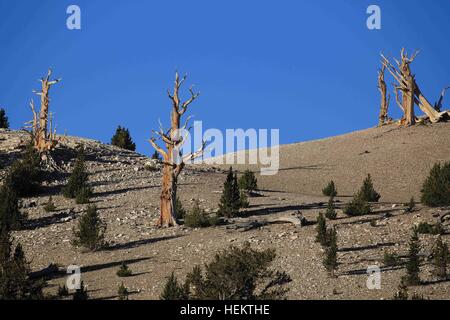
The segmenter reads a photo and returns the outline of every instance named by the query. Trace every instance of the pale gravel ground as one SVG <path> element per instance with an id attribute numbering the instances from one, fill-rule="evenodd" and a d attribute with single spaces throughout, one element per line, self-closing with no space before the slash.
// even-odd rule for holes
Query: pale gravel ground
<path id="1" fill-rule="evenodd" d="M 33 270 L 40 270 L 52 262 L 64 266 L 75 264 L 84 267 L 83 278 L 93 298 L 115 299 L 121 281 L 133 292 L 130 299 L 158 299 L 167 276 L 173 271 L 181 278 L 195 265 L 207 263 L 219 249 L 248 241 L 257 248 L 276 248 L 278 256 L 273 267 L 285 270 L 293 278 L 288 298 L 293 299 L 388 299 L 392 297 L 404 273 L 403 269 L 382 272 L 382 290 L 370 291 L 365 286 L 367 278 L 363 271 L 371 264 L 381 264 L 384 251 L 406 254 L 411 225 L 423 221 L 437 221 L 433 214 L 449 211 L 449 208 L 436 209 L 422 208 L 413 214 L 405 215 L 401 206 L 392 209 L 392 205 L 408 200 L 414 194 L 418 200 L 420 187 L 432 164 L 437 160 L 450 160 L 450 124 L 438 124 L 431 127 L 419 126 L 400 130 L 393 126 L 354 133 L 325 140 L 281 147 L 283 170 L 275 177 L 259 177 L 261 186 L 264 197 L 252 198 L 249 215 L 280 215 L 301 210 L 308 220 L 314 221 L 327 199 L 319 194 L 325 183 L 331 178 L 335 180 L 341 194 L 350 195 L 359 187 L 365 175 L 371 172 L 377 189 L 383 195 L 382 202 L 376 208 L 376 216 L 348 218 L 341 213 L 336 221 L 340 248 L 338 277 L 330 280 L 321 264 L 323 253 L 315 240 L 315 226 L 298 229 L 288 225 L 274 225 L 243 233 L 221 227 L 193 230 L 181 227 L 162 230 L 153 227 L 158 211 L 160 173 L 142 170 L 146 158 L 87 140 L 83 140 L 95 155 L 88 164 L 96 194 L 92 200 L 98 206 L 101 217 L 108 223 L 107 238 L 113 249 L 94 253 L 84 253 L 70 245 L 71 232 L 84 208 L 58 195 L 53 197 L 60 212 L 46 214 L 41 206 L 48 200 L 48 194 L 25 201 L 36 200 L 38 205 L 27 209 L 33 228 L 15 233 L 14 237 L 22 243 Z M 225 174 L 211 170 L 197 170 L 186 170 L 180 182 L 180 194 L 185 207 L 189 207 L 193 198 L 200 198 L 203 208 L 213 211 L 217 206 Z M 428 284 L 412 289 L 434 299 L 450 299 L 450 282 Z M 0 136 L 0 149 L 5 150 L 18 141 L 20 134 L 1 131 Z M 119 279 L 115 274 L 122 260 L 130 260 L 129 266 L 136 275 L 130 278 Z M 433 281 L 429 262 L 425 262 L 421 275 L 424 280 Z M 434 236 L 422 236 L 423 252 L 429 252 Z M 55 290 L 57 284 L 64 282 L 64 277 L 50 281 L 50 290 Z M 379 217 L 374 228 L 365 220 Z M 68 143 L 72 148 L 79 139 L 69 138 Z M 382 218 L 386 212 L 392 213 L 393 218 Z M 347 202 L 349 197 L 340 197 L 341 202 Z M 411 168 L 414 174 L 409 174 L 406 168 Z M 359 270 L 362 274 L 351 273 Z M 447 234 L 444 239 L 450 242 Z"/>

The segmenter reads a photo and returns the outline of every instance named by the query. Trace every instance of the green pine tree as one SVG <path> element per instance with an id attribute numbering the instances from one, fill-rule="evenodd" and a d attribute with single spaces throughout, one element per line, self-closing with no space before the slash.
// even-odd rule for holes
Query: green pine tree
<path id="1" fill-rule="evenodd" d="M 406 208 L 405 212 L 410 213 L 412 213 L 414 211 L 415 207 L 416 206 L 414 197 L 412 197 L 409 202 L 410 203 L 408 203 L 404 205 L 408 208 Z"/>
<path id="2" fill-rule="evenodd" d="M 0 111 L 0 129 L 9 129 L 9 125 L 8 116 L 7 118 L 5 109 L 1 108 Z"/>
<path id="3" fill-rule="evenodd" d="M 439 236 L 435 244 L 434 250 L 433 253 L 434 273 L 437 277 L 443 279 L 447 279 L 448 275 L 447 270 L 447 266 L 449 262 L 449 249 L 447 244 L 443 242 L 441 236 Z"/>
<path id="4" fill-rule="evenodd" d="M 119 147 L 123 149 L 134 151 L 136 150 L 136 146 L 132 139 L 128 129 L 124 128 L 125 127 L 118 126 L 114 135 L 111 140 L 111 144 L 115 146 Z"/>
<path id="5" fill-rule="evenodd" d="M 52 212 L 56 211 L 57 208 L 56 207 L 53 201 L 53 200 L 52 196 L 50 196 L 48 201 L 44 206 L 44 210 L 47 212 Z"/>
<path id="6" fill-rule="evenodd" d="M 370 173 L 367 178 L 364 180 L 363 185 L 357 196 L 362 200 L 368 202 L 378 202 L 381 197 L 380 194 L 375 191 Z"/>
<path id="7" fill-rule="evenodd" d="M 336 197 L 338 193 L 337 192 L 336 187 L 334 181 L 330 181 L 328 185 L 322 190 L 323 195 L 330 197 Z"/>
<path id="8" fill-rule="evenodd" d="M 118 299 L 124 301 L 124 300 L 128 300 L 129 296 L 129 293 L 128 288 L 125 287 L 123 282 L 122 282 L 118 289 Z"/>
<path id="9" fill-rule="evenodd" d="M 233 178 L 232 191 L 232 207 L 234 212 L 238 213 L 240 208 L 241 208 L 241 196 L 240 198 L 241 193 L 239 189 L 237 174 L 234 174 Z"/>
<path id="10" fill-rule="evenodd" d="M 106 244 L 104 240 L 104 236 L 106 228 L 106 225 L 102 221 L 99 216 L 97 212 L 97 208 L 94 206 L 88 206 L 87 211 L 80 219 L 78 224 L 78 228 L 74 230 L 75 239 L 73 242 L 74 245 L 83 247 L 92 251 L 95 251 L 103 248 Z"/>
<path id="11" fill-rule="evenodd" d="M 327 209 L 325 215 L 327 219 L 334 220 L 337 218 L 337 215 L 334 204 L 334 197 L 332 196 L 330 196 L 330 198 L 328 202 Z"/>
<path id="12" fill-rule="evenodd" d="M 80 289 L 77 289 L 73 295 L 73 300 L 77 300 L 81 301 L 88 300 L 89 298 L 87 291 L 84 285 L 84 284 L 83 280 L 80 285 Z"/>
<path id="13" fill-rule="evenodd" d="M 45 283 L 42 281 L 36 281 L 29 279 L 28 274 L 29 276 L 30 269 L 21 245 L 17 244 L 13 252 L 12 247 L 12 243 L 10 239 L 10 233 L 5 226 L 0 226 L 0 300 L 35 300 L 43 298 L 42 290 Z"/>
<path id="14" fill-rule="evenodd" d="M 18 197 L 28 197 L 38 192 L 42 177 L 42 171 L 40 165 L 40 156 L 33 147 L 29 144 L 20 160 L 15 161 L 9 169 L 3 183 L 13 189 Z"/>
<path id="15" fill-rule="evenodd" d="M 162 161 L 161 157 L 158 151 L 155 150 L 151 158 L 151 159 L 159 161 Z"/>
<path id="16" fill-rule="evenodd" d="M 422 190 L 421 201 L 428 206 L 433 207 L 450 206 L 450 161 L 443 164 L 442 165 L 438 163 L 433 166 L 428 177 L 425 181 L 423 185 Z"/>
<path id="17" fill-rule="evenodd" d="M 337 258 L 337 253 L 338 249 L 337 244 L 337 233 L 335 228 L 334 228 L 330 231 L 329 236 L 329 247 L 326 248 L 325 256 L 323 261 L 323 265 L 329 273 L 333 278 L 338 265 Z"/>
<path id="18" fill-rule="evenodd" d="M 92 195 L 92 190 L 88 183 L 88 174 L 85 167 L 85 159 L 84 148 L 85 147 L 81 146 L 78 151 L 77 159 L 76 159 L 74 168 L 66 186 L 63 189 L 63 193 L 66 198 L 76 199 L 79 204 L 83 203 L 87 203 Z"/>
<path id="19" fill-rule="evenodd" d="M 162 293 L 160 297 L 161 300 L 167 300 L 171 301 L 182 300 L 188 300 L 189 298 L 189 293 L 184 286 L 180 285 L 174 273 L 172 272 L 171 276 L 169 277 L 168 278 Z"/>
<path id="20" fill-rule="evenodd" d="M 239 179 L 238 183 L 241 190 L 247 193 L 247 195 L 251 196 L 257 188 L 257 180 L 254 173 L 250 170 L 246 170 L 242 176 Z"/>
<path id="21" fill-rule="evenodd" d="M 328 244 L 327 233 L 326 219 L 325 219 L 323 214 L 321 211 L 317 219 L 317 225 L 316 229 L 317 233 L 316 237 L 316 241 L 322 245 L 322 246 L 326 246 Z"/>
<path id="22" fill-rule="evenodd" d="M 237 215 L 241 206 L 240 198 L 240 194 L 237 180 L 237 176 L 233 172 L 232 168 L 230 168 L 228 173 L 227 178 L 224 184 L 223 191 L 220 201 L 219 208 L 219 215 L 229 218 Z"/>
<path id="23" fill-rule="evenodd" d="M 116 273 L 118 277 L 131 277 L 133 275 L 132 271 L 128 266 L 128 265 L 123 262 L 121 265 L 120 269 Z"/>
<path id="24" fill-rule="evenodd" d="M 348 203 L 344 209 L 344 213 L 350 216 L 356 216 L 367 215 L 371 213 L 372 209 L 370 204 L 365 200 L 360 197 L 359 194 L 356 194 L 350 203 Z"/>
<path id="25" fill-rule="evenodd" d="M 9 184 L 5 184 L 0 187 L 0 225 L 3 226 L 9 230 L 16 230 L 20 228 L 25 220 L 25 216 L 19 211 L 18 204 L 18 198 L 16 193 Z"/>
<path id="26" fill-rule="evenodd" d="M 412 286 L 420 284 L 420 263 L 418 254 L 420 250 L 420 243 L 418 235 L 418 232 L 417 228 L 413 228 L 413 233 L 410 240 L 409 244 L 409 248 L 408 259 L 406 266 L 406 272 L 407 272 L 405 280 L 407 285 L 411 285 Z"/>

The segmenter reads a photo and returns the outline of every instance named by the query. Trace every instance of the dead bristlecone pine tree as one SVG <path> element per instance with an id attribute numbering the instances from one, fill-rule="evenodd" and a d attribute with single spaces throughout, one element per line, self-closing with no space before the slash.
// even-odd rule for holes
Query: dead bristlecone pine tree
<path id="1" fill-rule="evenodd" d="M 397 66 L 395 66 L 383 55 L 381 55 L 383 68 L 388 70 L 395 80 L 396 82 L 394 89 L 397 104 L 403 113 L 403 116 L 399 124 L 403 126 L 407 126 L 414 125 L 418 120 L 415 114 L 414 107 L 416 105 L 425 113 L 430 122 L 435 123 L 440 121 L 449 116 L 447 111 L 442 112 L 441 109 L 443 97 L 447 88 L 442 91 L 440 100 L 433 106 L 422 93 L 414 75 L 411 70 L 411 64 L 419 54 L 417 50 L 413 55 L 409 56 L 404 48 L 401 51 L 401 56 L 399 61 L 395 60 Z M 380 120 L 387 115 L 387 106 L 384 106 L 382 101 Z"/>
<path id="2" fill-rule="evenodd" d="M 40 98 L 40 111 L 36 113 L 34 102 L 34 100 L 31 100 L 30 105 L 33 115 L 33 119 L 27 123 L 27 128 L 31 129 L 31 134 L 33 142 L 33 145 L 38 152 L 42 155 L 44 159 L 49 157 L 48 152 L 54 149 L 58 142 L 56 135 L 56 128 L 53 128 L 52 118 L 52 114 L 49 109 L 50 101 L 49 95 L 51 87 L 61 81 L 61 79 L 50 80 L 52 70 L 50 69 L 46 77 L 41 79 L 40 78 L 41 86 L 41 91 L 34 91 Z"/>
<path id="3" fill-rule="evenodd" d="M 387 88 L 385 80 L 385 71 L 386 67 L 384 64 L 380 70 L 379 69 L 378 76 L 378 88 L 380 92 L 381 96 L 380 110 L 379 121 L 379 126 L 383 126 L 385 124 L 389 122 L 388 111 L 390 99 L 390 95 L 391 94 L 387 93 Z"/>
<path id="4" fill-rule="evenodd" d="M 181 153 L 181 148 L 185 142 L 186 136 L 186 130 L 189 130 L 189 116 L 182 125 L 181 120 L 186 113 L 190 105 L 199 97 L 199 93 L 194 92 L 192 85 L 189 90 L 190 94 L 190 98 L 182 103 L 179 94 L 180 89 L 187 77 L 186 75 L 181 79 L 177 71 L 175 78 L 173 93 L 167 92 L 172 103 L 171 110 L 171 125 L 168 130 L 164 129 L 161 123 L 159 130 L 152 131 L 157 137 L 153 137 L 149 140 L 153 147 L 162 157 L 163 165 L 162 188 L 160 198 L 160 216 L 157 225 L 161 227 L 168 227 L 177 225 L 176 201 L 177 197 L 177 184 L 179 176 L 186 165 L 203 154 L 205 147 L 205 142 L 203 142 L 200 148 L 195 152 L 182 156 Z M 165 145 L 165 149 L 157 144 L 157 138 Z"/>

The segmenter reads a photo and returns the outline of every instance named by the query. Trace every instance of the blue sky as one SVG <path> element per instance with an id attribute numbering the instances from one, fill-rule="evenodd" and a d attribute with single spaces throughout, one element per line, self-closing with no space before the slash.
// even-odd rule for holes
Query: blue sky
<path id="1" fill-rule="evenodd" d="M 280 1 L 194 0 L 190 1 L 98 0 L 48 0 L 44 1 L 0 0 L 0 106 L 6 108 L 12 128 L 19 128 L 31 117 L 27 102 L 33 97 L 31 90 L 40 88 L 37 79 L 45 75 L 48 68 L 53 67 L 55 77 L 62 77 L 63 81 L 51 89 L 51 105 L 60 132 L 97 139 L 108 143 L 118 124 L 129 128 L 140 152 L 147 154 L 154 152 L 146 141 L 158 126 L 158 118 L 167 123 L 170 104 L 165 91 L 172 86 L 175 69 L 189 74 L 188 83 L 194 83 L 202 95 L 190 110 L 197 120 L 202 120 L 204 128 L 279 128 L 281 144 L 290 143 L 331 136 L 377 125 L 379 95 L 376 85 L 376 71 L 379 65 L 379 52 L 396 57 L 403 46 L 412 51 L 417 48 L 423 50 L 412 66 L 423 92 L 433 102 L 437 99 L 441 89 L 450 84 L 449 34 L 450 28 L 450 0 L 342 1 Z M 366 29 L 366 9 L 371 4 L 380 5 L 382 12 L 382 30 Z M 81 7 L 82 30 L 67 30 L 66 25 L 66 9 L 72 3 Z M 399 116 L 397 105 L 391 104 L 392 115 Z"/>

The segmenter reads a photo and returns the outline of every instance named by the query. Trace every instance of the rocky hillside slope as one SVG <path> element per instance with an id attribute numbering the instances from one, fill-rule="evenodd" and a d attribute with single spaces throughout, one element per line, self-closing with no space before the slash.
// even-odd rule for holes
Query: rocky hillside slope
<path id="1" fill-rule="evenodd" d="M 55 154 L 62 167 L 69 171 L 72 166 L 77 145 L 83 142 L 87 151 L 87 166 L 94 191 L 92 203 L 97 206 L 101 218 L 107 225 L 106 238 L 110 247 L 100 252 L 85 252 L 71 245 L 72 230 L 87 208 L 61 196 L 60 191 L 67 178 L 65 174 L 55 176 L 46 183 L 38 196 L 22 200 L 22 210 L 29 216 L 25 229 L 14 233 L 14 239 L 21 242 L 33 271 L 40 271 L 52 263 L 63 269 L 74 264 L 82 268 L 82 278 L 88 289 L 90 297 L 100 299 L 117 299 L 117 287 L 123 282 L 131 292 L 130 299 L 158 299 L 167 278 L 173 270 L 180 279 L 197 264 L 208 263 L 219 249 L 248 242 L 257 249 L 274 248 L 278 255 L 273 267 L 286 271 L 293 280 L 289 285 L 289 299 L 388 299 L 392 297 L 405 271 L 403 267 L 384 267 L 383 257 L 386 252 L 395 253 L 402 257 L 406 255 L 412 226 L 423 221 L 434 223 L 450 208 L 429 209 L 420 205 L 414 213 L 406 215 L 402 201 L 417 193 L 428 170 L 435 161 L 449 159 L 449 124 L 439 124 L 429 127 L 418 127 L 399 129 L 394 126 L 354 133 L 325 140 L 281 147 L 282 170 L 278 176 L 260 177 L 261 197 L 249 198 L 251 206 L 246 211 L 246 217 L 232 220 L 229 225 L 202 229 L 190 229 L 182 226 L 168 229 L 154 228 L 158 213 L 161 172 L 145 169 L 149 158 L 91 140 L 69 137 L 61 144 Z M 314 223 L 319 212 L 325 210 L 327 198 L 320 195 L 321 188 L 330 178 L 334 178 L 343 197 L 338 198 L 338 219 L 328 224 L 337 226 L 339 252 L 337 278 L 329 278 L 322 265 L 323 249 L 315 240 L 316 233 Z M 201 166 L 187 168 L 181 176 L 179 193 L 184 206 L 189 209 L 195 199 L 199 199 L 202 208 L 211 213 L 217 210 L 225 172 L 217 168 Z M 374 215 L 360 217 L 347 217 L 342 212 L 343 206 L 368 172 L 372 173 L 377 190 L 383 195 L 383 202 L 374 206 Z M 429 298 L 449 299 L 450 283 L 436 280 L 432 273 L 431 260 L 424 259 L 421 275 L 424 285 L 411 289 Z M 312 224 L 302 228 L 283 224 L 266 226 L 244 232 L 233 227 L 242 222 L 288 215 L 300 211 Z M 19 144 L 28 138 L 24 133 L 1 130 L 0 135 L 0 159 L 4 167 L 20 152 Z M 382 266 L 382 290 L 368 290 L 366 270 L 369 265 Z M 431 235 L 421 235 L 421 256 L 428 257 L 436 237 Z M 65 284 L 66 274 L 60 273 L 50 278 L 48 291 L 55 292 L 58 285 Z M 126 279 L 117 277 L 116 272 L 123 261 L 133 270 L 134 276 Z M 47 214 L 42 207 L 52 195 L 58 211 Z M 448 242 L 450 237 L 446 234 L 443 239 Z"/>

